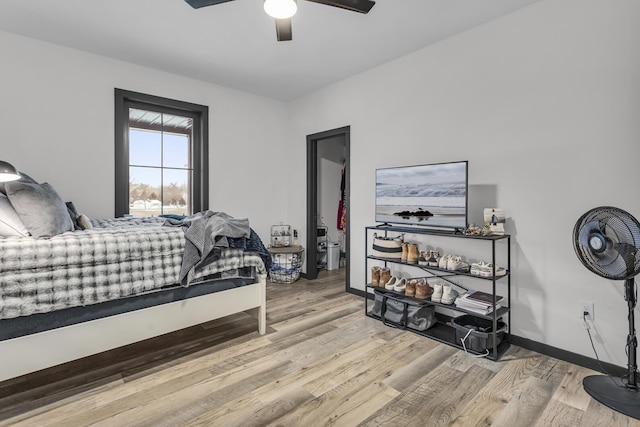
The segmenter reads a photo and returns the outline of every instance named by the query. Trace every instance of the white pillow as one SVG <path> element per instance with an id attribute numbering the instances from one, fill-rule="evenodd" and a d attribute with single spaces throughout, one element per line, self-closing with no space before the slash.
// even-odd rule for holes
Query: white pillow
<path id="1" fill-rule="evenodd" d="M 89 217 L 84 214 L 80 214 L 77 219 L 78 224 L 82 230 L 92 229 L 94 227 L 93 226 Z"/>
<path id="2" fill-rule="evenodd" d="M 19 216 L 11 204 L 8 198 L 4 194 L 0 194 L 0 236 L 6 237 L 13 236 L 27 236 L 30 234 L 24 225 Z"/>

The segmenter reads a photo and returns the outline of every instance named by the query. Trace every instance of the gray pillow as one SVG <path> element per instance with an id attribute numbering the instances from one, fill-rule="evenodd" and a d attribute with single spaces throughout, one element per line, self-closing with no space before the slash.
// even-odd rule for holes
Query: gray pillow
<path id="1" fill-rule="evenodd" d="M 19 172 L 20 176 L 19 182 L 25 182 L 36 183 L 36 181 L 30 177 L 30 176 L 25 173 L 21 172 Z M 8 194 L 6 192 L 5 186 L 7 182 L 0 182 L 0 192 L 4 195 Z"/>
<path id="2" fill-rule="evenodd" d="M 11 204 L 8 198 L 4 195 L 0 193 L 0 236 L 4 237 L 13 236 L 28 236 L 29 232 L 28 231 L 22 222 L 19 216 Z"/>
<path id="3" fill-rule="evenodd" d="M 47 183 L 40 184 L 17 181 L 7 182 L 5 186 L 8 198 L 25 226 L 34 237 L 50 237 L 68 231 L 74 231 L 74 225 L 64 202 L 52 186 Z"/>
<path id="4" fill-rule="evenodd" d="M 74 225 L 74 229 L 77 230 L 82 230 L 82 228 L 78 223 L 78 219 L 80 215 L 77 210 L 73 202 L 70 201 L 65 203 L 70 216 Z"/>

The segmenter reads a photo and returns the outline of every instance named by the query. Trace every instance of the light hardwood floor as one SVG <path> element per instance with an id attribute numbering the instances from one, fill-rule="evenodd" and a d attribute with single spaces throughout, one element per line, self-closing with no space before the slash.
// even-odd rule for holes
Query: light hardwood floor
<path id="1" fill-rule="evenodd" d="M 581 378 L 595 372 L 513 346 L 499 362 L 469 357 L 463 352 L 412 333 L 390 328 L 364 315 L 363 299 L 345 292 L 343 271 L 322 272 L 319 280 L 268 285 L 268 335 L 259 336 L 255 320 L 246 314 L 239 314 L 0 384 L 0 426 L 266 426 L 437 426 L 640 426 L 640 422 L 615 412 L 592 400 L 582 389 Z"/>

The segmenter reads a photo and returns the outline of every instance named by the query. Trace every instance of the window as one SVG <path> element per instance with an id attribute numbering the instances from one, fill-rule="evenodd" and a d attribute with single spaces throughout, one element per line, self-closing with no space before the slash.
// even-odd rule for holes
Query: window
<path id="1" fill-rule="evenodd" d="M 208 208 L 208 107 L 154 96 L 116 89 L 115 94 L 116 150 L 116 184 L 115 217 L 130 214 L 137 216 L 156 216 L 162 214 L 189 215 Z"/>

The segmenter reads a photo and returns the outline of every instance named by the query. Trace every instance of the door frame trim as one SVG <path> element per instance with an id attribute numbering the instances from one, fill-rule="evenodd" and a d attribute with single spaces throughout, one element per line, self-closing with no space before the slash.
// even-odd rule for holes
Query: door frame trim
<path id="1" fill-rule="evenodd" d="M 307 224 L 306 231 L 307 236 L 306 243 L 307 261 L 305 278 L 312 280 L 316 278 L 318 274 L 317 261 L 317 236 L 318 214 L 317 210 L 318 206 L 317 200 L 318 190 L 318 179 L 317 175 L 318 171 L 318 143 L 325 139 L 334 138 L 340 136 L 344 136 L 345 142 L 345 193 L 349 202 L 350 188 L 350 126 L 342 127 L 318 133 L 307 135 L 307 211 L 306 220 Z M 345 232 L 345 251 L 346 255 L 345 274 L 345 291 L 350 291 L 349 281 L 350 275 L 350 208 L 347 206 L 346 218 L 347 222 Z"/>

